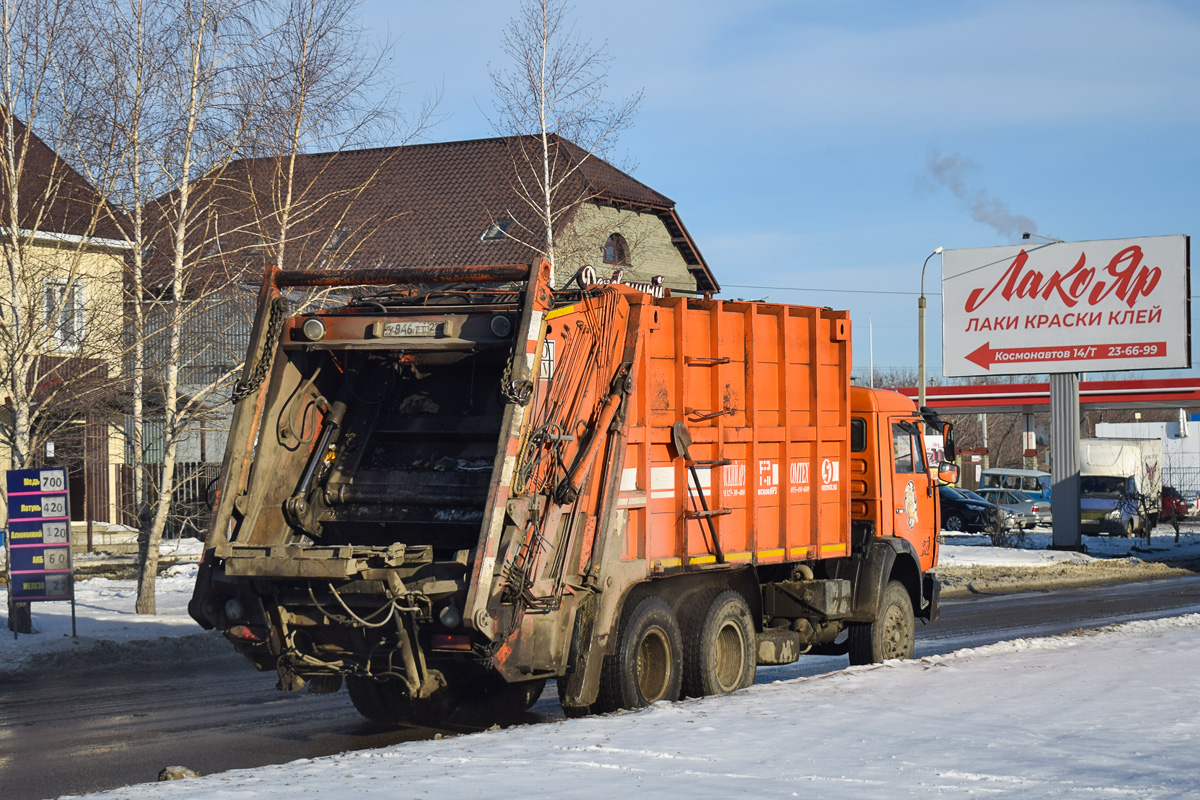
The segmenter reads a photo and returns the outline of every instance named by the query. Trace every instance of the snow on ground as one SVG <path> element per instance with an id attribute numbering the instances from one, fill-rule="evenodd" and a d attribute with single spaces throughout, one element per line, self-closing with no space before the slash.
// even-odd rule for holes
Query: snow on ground
<path id="1" fill-rule="evenodd" d="M 1015 641 L 917 660 L 851 668 L 819 676 L 754 686 L 728 697 L 660 704 L 640 711 L 484 732 L 183 780 L 128 787 L 87 797 L 178 800 L 286 798 L 512 797 L 516 798 L 715 797 L 927 798 L 931 796 L 1023 798 L 1180 798 L 1200 795 L 1194 752 L 1200 743 L 1200 683 L 1193 678 L 1200 660 L 1200 614 L 1164 620 L 1131 623 L 1093 634 Z"/>
<path id="2" fill-rule="evenodd" d="M 158 579 L 156 589 L 156 616 L 138 615 L 135 611 L 137 580 L 81 579 L 75 583 L 76 639 L 71 638 L 71 603 L 67 601 L 31 602 L 31 613 L 35 634 L 13 637 L 7 626 L 7 587 L 0 587 L 0 665 L 0 680 L 6 674 L 83 660 L 90 664 L 120 662 L 123 657 L 144 658 L 146 647 L 161 640 L 203 635 L 201 628 L 188 616 L 186 608 L 195 582 L 196 563 L 172 566 Z M 187 539 L 163 543 L 160 553 L 165 556 L 198 556 L 202 545 L 196 540 Z M 109 557 L 99 554 L 74 554 L 75 565 Z M 160 647 L 159 655 L 164 658 L 171 655 Z"/>
<path id="3" fill-rule="evenodd" d="M 1189 521 L 1182 524 L 1178 544 L 1173 529 L 1169 526 L 1160 524 L 1153 533 L 1148 546 L 1144 537 L 1129 538 L 1106 536 L 1083 536 L 1083 544 L 1088 552 L 1056 551 L 1047 549 L 1052 543 L 1052 530 L 1047 527 L 1039 527 L 1026 532 L 1024 546 L 1016 548 L 993 547 L 987 534 L 968 534 L 943 531 L 942 536 L 944 543 L 939 551 L 939 566 L 1029 566 L 1048 565 L 1064 562 L 1086 562 L 1099 558 L 1136 558 L 1147 561 L 1187 559 L 1200 559 L 1200 521 Z"/>

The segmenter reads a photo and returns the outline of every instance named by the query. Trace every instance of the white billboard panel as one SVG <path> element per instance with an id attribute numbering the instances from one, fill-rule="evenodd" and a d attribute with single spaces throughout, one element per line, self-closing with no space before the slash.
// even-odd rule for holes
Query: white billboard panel
<path id="1" fill-rule="evenodd" d="M 1190 367 L 1190 237 L 1180 235 L 1155 237 L 949 250 L 942 253 L 943 371 L 947 377 L 1130 370 Z"/>

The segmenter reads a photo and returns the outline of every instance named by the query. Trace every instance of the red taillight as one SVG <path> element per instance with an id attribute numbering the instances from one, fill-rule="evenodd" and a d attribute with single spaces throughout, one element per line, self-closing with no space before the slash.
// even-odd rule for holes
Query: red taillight
<path id="1" fill-rule="evenodd" d="M 237 625 L 230 628 L 227 633 L 229 637 L 244 641 L 255 642 L 260 642 L 264 640 L 265 632 L 260 632 L 244 625 Z"/>
<path id="2" fill-rule="evenodd" d="M 464 634 L 433 634 L 431 638 L 431 647 L 434 650 L 445 651 L 471 651 L 471 645 L 470 637 Z"/>
<path id="3" fill-rule="evenodd" d="M 1032 511 L 1033 513 L 1037 513 L 1039 512 L 1039 508 L 1036 504 L 1032 507 Z"/>

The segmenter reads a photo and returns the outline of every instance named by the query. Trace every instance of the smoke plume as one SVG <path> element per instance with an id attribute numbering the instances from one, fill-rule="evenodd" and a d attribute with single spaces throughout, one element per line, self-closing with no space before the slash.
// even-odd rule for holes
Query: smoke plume
<path id="1" fill-rule="evenodd" d="M 1024 232 L 1037 233 L 1037 225 L 1031 218 L 1011 213 L 1004 201 L 990 195 L 986 190 L 970 185 L 968 174 L 978 169 L 978 165 L 968 158 L 956 153 L 944 156 L 935 153 L 930 156 L 929 163 L 930 172 L 938 182 L 950 190 L 976 221 L 986 224 L 999 233 L 1014 239 Z"/>

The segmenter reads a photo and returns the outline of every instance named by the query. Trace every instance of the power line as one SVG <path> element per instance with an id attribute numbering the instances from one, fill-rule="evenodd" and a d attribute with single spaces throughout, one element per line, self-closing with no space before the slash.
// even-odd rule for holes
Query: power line
<path id="1" fill-rule="evenodd" d="M 921 292 L 876 290 L 858 290 L 800 287 L 730 284 L 723 284 L 723 287 L 734 288 L 813 292 L 871 294 L 919 296 Z M 940 297 L 942 293 L 928 292 L 926 297 Z"/>

